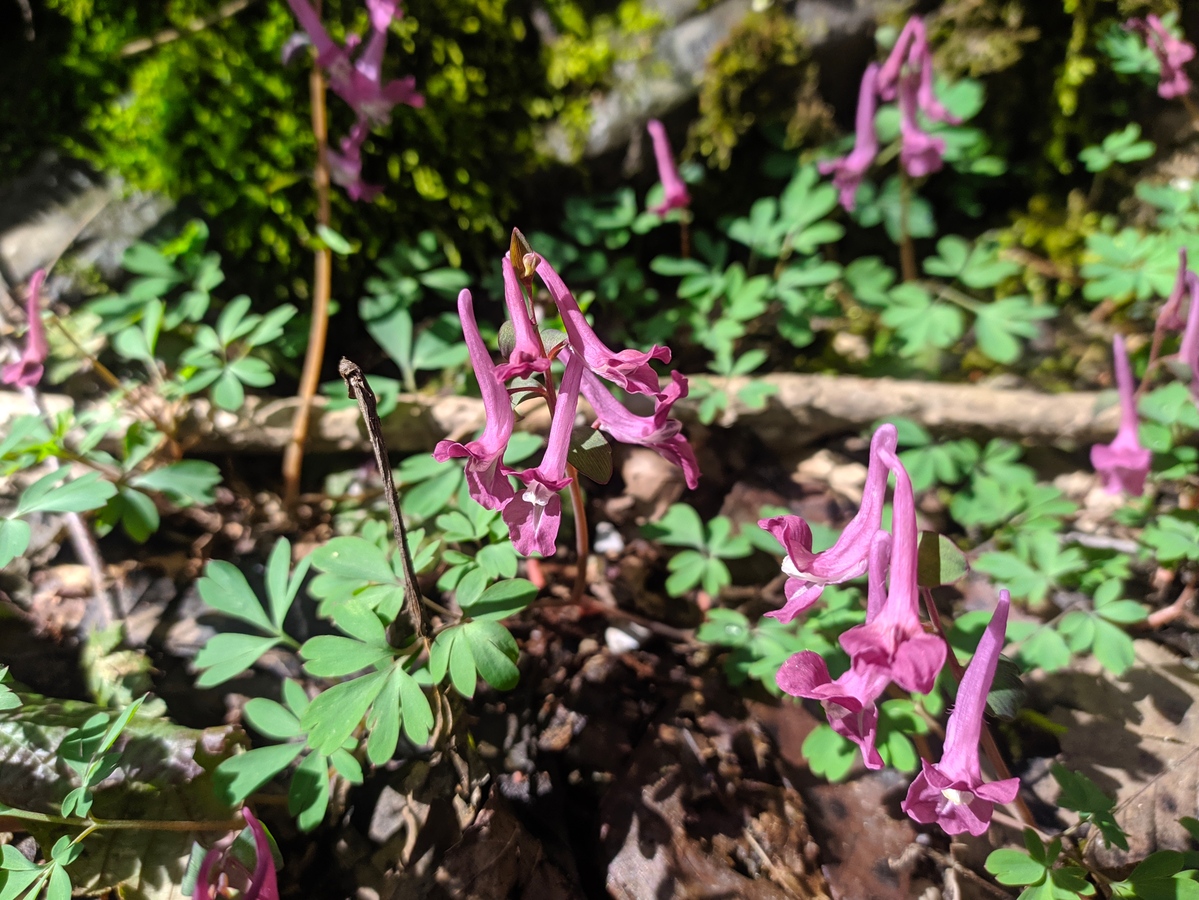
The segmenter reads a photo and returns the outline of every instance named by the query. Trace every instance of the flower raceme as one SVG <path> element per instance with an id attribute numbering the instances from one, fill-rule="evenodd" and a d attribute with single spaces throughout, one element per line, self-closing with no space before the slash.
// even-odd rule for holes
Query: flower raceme
<path id="1" fill-rule="evenodd" d="M 31 276 L 27 289 L 26 309 L 27 327 L 24 350 L 18 360 L 5 366 L 0 371 L 0 379 L 3 383 L 19 387 L 31 387 L 37 385 L 43 374 L 45 361 L 48 357 L 49 349 L 40 307 L 40 293 L 46 277 L 46 271 L 40 268 Z"/>
<path id="2" fill-rule="evenodd" d="M 857 529 L 846 546 L 854 545 L 853 568 L 844 570 L 848 578 L 866 571 L 868 582 L 867 622 L 843 633 L 839 641 L 851 660 L 850 670 L 833 681 L 823 658 L 809 650 L 794 655 L 780 670 L 777 680 L 781 689 L 794 696 L 822 701 L 833 729 L 859 746 L 866 766 L 875 770 L 884 764 L 874 745 L 877 728 L 876 700 L 892 681 L 908 692 L 929 693 L 946 659 L 946 645 L 940 637 L 926 633 L 919 616 L 917 572 L 918 540 L 914 495 L 910 479 L 895 452 L 895 426 L 885 425 L 876 431 L 872 446 L 868 483 L 859 515 L 849 527 Z M 888 471 L 896 476 L 891 535 L 878 529 Z M 858 570 L 857 556 L 866 540 L 864 566 Z M 883 586 L 889 572 L 889 583 L 884 596 Z"/>
<path id="3" fill-rule="evenodd" d="M 1191 81 L 1185 70 L 1186 64 L 1195 58 L 1196 50 L 1192 44 L 1173 35 L 1157 15 L 1150 14 L 1145 19 L 1135 18 L 1129 19 L 1125 24 L 1125 29 L 1141 34 L 1160 65 L 1159 95 L 1166 100 L 1187 95 L 1191 89 Z"/>
<path id="4" fill-rule="evenodd" d="M 942 637 L 926 632 L 919 616 L 918 535 L 914 493 L 910 478 L 895 452 L 894 426 L 882 426 L 873 437 L 867 486 L 855 533 L 845 547 L 853 546 L 852 562 L 842 570 L 861 575 L 859 557 L 866 542 L 867 607 L 865 623 L 848 630 L 838 640 L 850 659 L 849 669 L 833 680 L 821 655 L 809 650 L 795 654 L 780 667 L 776 682 L 786 694 L 821 702 L 832 729 L 858 746 L 867 769 L 879 769 L 885 764 L 876 746 L 879 720 L 877 702 L 892 682 L 905 691 L 929 693 L 946 660 L 948 649 Z M 1016 777 L 988 783 L 983 780 L 979 755 L 980 739 L 987 699 L 1004 642 L 1010 599 L 1008 591 L 1000 590 L 998 605 L 960 684 L 956 703 L 947 725 L 943 754 L 939 762 L 922 761 L 922 769 L 910 786 L 903 808 L 916 822 L 937 824 L 950 834 L 981 834 L 988 828 L 995 803 L 1010 803 L 1020 787 Z M 881 530 L 872 504 L 881 504 L 888 474 L 896 476 L 891 533 Z M 803 523 L 796 516 L 790 521 L 764 520 L 763 527 Z"/>
<path id="5" fill-rule="evenodd" d="M 340 150 L 326 150 L 331 179 L 344 189 L 352 200 L 371 201 L 382 191 L 381 187 L 363 182 L 361 152 L 371 124 L 386 124 L 390 119 L 392 109 L 399 103 L 419 108 L 424 105 L 424 97 L 415 90 L 415 77 L 409 76 L 384 82 L 381 69 L 391 21 L 402 15 L 398 0 L 366 0 L 371 28 L 364 45 L 359 35 L 350 35 L 343 47 L 330 37 L 314 7 L 306 0 L 287 0 L 293 13 L 316 52 L 316 64 L 327 72 L 330 89 L 351 106 L 357 117 L 356 123 L 340 142 Z M 285 61 L 297 43 L 294 35 L 285 48 Z M 353 54 L 360 44 L 362 48 L 355 58 Z"/>
<path id="6" fill-rule="evenodd" d="M 833 175 L 842 206 L 849 212 L 855 208 L 857 190 L 880 149 L 874 122 L 878 101 L 898 100 L 900 115 L 900 162 L 907 175 L 920 178 L 941 169 L 946 146 L 944 139 L 927 133 L 921 127 L 917 113 L 932 121 L 955 124 L 959 121 L 948 112 L 935 95 L 933 61 L 923 20 L 913 16 L 908 21 L 884 64 L 871 63 L 863 75 L 859 92 L 855 124 L 855 146 L 847 156 L 823 162 L 820 166 L 821 173 Z"/>
<path id="7" fill-rule="evenodd" d="M 622 442 L 646 446 L 682 468 L 689 487 L 697 486 L 699 474 L 694 452 L 681 433 L 681 424 L 670 416 L 674 404 L 688 392 L 686 378 L 673 372 L 670 383 L 662 388 L 650 361 L 670 361 L 669 349 L 655 346 L 648 351 L 611 350 L 594 332 L 563 280 L 548 262 L 533 252 L 503 258 L 505 307 L 512 324 L 512 347 L 505 362 L 495 366 L 477 327 L 471 293 L 463 290 L 457 304 L 472 364 L 482 395 L 487 420 L 479 438 L 466 444 L 448 440 L 438 443 L 433 456 L 440 461 L 464 457 L 467 484 L 473 499 L 489 509 L 500 510 L 516 549 L 522 554 L 553 555 L 562 513 L 560 493 L 576 476 L 568 461 L 580 397 L 585 397 L 597 415 L 594 426 Z M 545 453 L 539 465 L 519 471 L 506 466 L 502 459 L 515 424 L 510 391 L 543 396 L 553 409 Z M 566 334 L 539 331 L 530 306 L 535 276 L 545 285 L 565 326 Z M 613 395 L 605 381 L 632 393 L 645 395 L 653 407 L 649 415 L 634 414 Z M 566 368 L 555 388 L 551 366 L 556 360 Z M 528 247 L 517 232 L 512 246 Z M 542 379 L 540 384 L 529 381 L 530 376 Z"/>

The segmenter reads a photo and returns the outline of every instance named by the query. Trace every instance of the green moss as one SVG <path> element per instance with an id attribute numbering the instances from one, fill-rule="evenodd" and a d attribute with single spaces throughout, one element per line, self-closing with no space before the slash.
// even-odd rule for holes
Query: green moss
<path id="1" fill-rule="evenodd" d="M 711 55 L 699 93 L 699 116 L 690 131 L 690 148 L 719 168 L 727 168 L 739 139 L 758 121 L 790 120 L 789 133 L 798 139 L 826 131 L 831 120 L 830 111 L 814 92 L 815 70 L 802 31 L 792 15 L 781 9 L 773 8 L 764 12 L 752 12 Z"/>
<path id="2" fill-rule="evenodd" d="M 0 132 L 0 177 L 20 172 L 47 147 L 64 148 L 138 187 L 193 201 L 211 222 L 221 247 L 244 261 L 248 290 L 288 294 L 289 278 L 305 258 L 315 206 L 309 177 L 315 154 L 310 127 L 307 65 L 281 66 L 280 48 L 297 27 L 285 0 L 261 0 L 192 34 L 187 25 L 214 15 L 221 0 L 45 0 L 46 8 L 36 7 L 37 39 L 27 43 L 17 29 L 0 35 L 0 80 L 26 88 L 0 95 L 0 120 L 23 123 L 22 133 Z M 382 248 L 430 227 L 471 255 L 491 255 L 529 175 L 545 164 L 533 142 L 544 120 L 565 113 L 581 121 L 589 92 L 606 84 L 613 63 L 643 47 L 656 19 L 631 0 L 603 14 L 571 0 L 550 0 L 546 6 L 562 38 L 546 49 L 522 14 L 526 6 L 506 0 L 405 0 L 405 16 L 393 24 L 386 62 L 389 77 L 413 73 L 428 103 L 424 109 L 396 108 L 391 125 L 375 129 L 364 148 L 365 178 L 384 185 L 384 196 L 374 204 L 353 204 L 334 191 L 334 225 L 363 244 L 363 254 L 339 263 L 355 271 Z M 361 0 L 324 0 L 324 17 L 334 38 L 366 30 L 366 15 Z M 329 96 L 330 133 L 334 140 L 352 125 L 352 113 L 340 99 Z M 184 36 L 136 54 L 121 55 L 129 43 L 159 34 L 175 28 Z"/>

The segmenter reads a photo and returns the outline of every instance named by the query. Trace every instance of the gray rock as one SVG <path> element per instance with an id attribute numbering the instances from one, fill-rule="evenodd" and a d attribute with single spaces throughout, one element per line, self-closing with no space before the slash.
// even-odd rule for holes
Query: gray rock
<path id="1" fill-rule="evenodd" d="M 36 269 L 50 265 L 74 247 L 72 268 L 97 268 L 104 279 L 116 277 L 124 250 L 172 210 L 174 204 L 164 197 L 138 192 L 126 192 L 118 179 L 102 177 L 80 162 L 46 154 L 28 172 L 0 188 L 0 274 L 9 285 L 25 281 Z"/>
<path id="2" fill-rule="evenodd" d="M 618 64 L 614 72 L 615 88 L 592 101 L 590 130 L 581 149 L 562 126 L 552 122 L 543 135 L 545 149 L 565 163 L 600 156 L 639 138 L 645 122 L 651 117 L 660 117 L 696 96 L 711 54 L 756 6 L 751 0 L 725 0 L 698 14 L 696 0 L 652 0 L 651 7 L 658 11 L 668 26 L 645 59 Z M 856 97 L 858 75 L 846 76 L 850 62 L 856 68 L 866 52 L 870 33 L 886 0 L 799 0 L 794 11 L 818 60 L 831 64 L 836 84 L 848 77 L 852 83 L 848 93 Z M 844 54 L 847 43 L 853 52 Z"/>

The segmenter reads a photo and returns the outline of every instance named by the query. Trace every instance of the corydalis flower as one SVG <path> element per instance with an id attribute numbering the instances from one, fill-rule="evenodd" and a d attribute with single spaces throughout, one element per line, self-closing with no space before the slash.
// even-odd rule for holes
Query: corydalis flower
<path id="1" fill-rule="evenodd" d="M 855 124 L 855 146 L 847 156 L 819 163 L 819 171 L 824 175 L 832 174 L 834 186 L 838 189 L 840 203 L 849 212 L 855 208 L 857 191 L 866 173 L 878 152 L 879 146 L 875 125 L 876 101 L 879 68 L 878 63 L 871 63 L 863 75 L 860 86 Z"/>
<path id="2" fill-rule="evenodd" d="M 890 451 L 884 450 L 878 455 L 896 477 L 892 519 L 893 540 L 890 556 L 889 589 L 886 600 L 872 621 L 850 629 L 841 635 L 840 642 L 857 667 L 871 666 L 886 672 L 887 678 L 909 692 L 929 693 L 945 661 L 947 647 L 940 637 L 925 632 L 919 616 L 918 559 L 918 530 L 913 489 L 910 478 L 898 458 Z M 881 576 L 871 571 L 871 580 L 881 580 Z"/>
<path id="3" fill-rule="evenodd" d="M 679 174 L 664 126 L 658 119 L 652 119 L 646 125 L 651 136 L 659 178 L 665 190 L 663 203 L 651 208 L 651 211 L 663 218 L 671 209 L 687 208 L 690 203 L 690 197 L 685 184 Z"/>
<path id="4" fill-rule="evenodd" d="M 987 831 L 995 803 L 1011 803 L 1019 790 L 1019 780 L 1014 778 L 988 783 L 983 783 L 979 755 L 979 743 L 988 694 L 996 671 L 1004 637 L 1009 608 L 1009 593 L 1003 589 L 994 614 L 962 679 L 954 708 L 947 723 L 944 750 L 941 761 L 937 765 L 922 760 L 922 771 L 915 778 L 902 805 L 905 812 L 918 823 L 935 823 L 950 835 L 966 832 L 976 836 Z"/>
<path id="5" fill-rule="evenodd" d="M 566 329 L 571 350 L 581 356 L 590 370 L 600 377 L 632 392 L 657 396 L 660 390 L 658 376 L 650 365 L 651 359 L 669 363 L 671 356 L 669 349 L 656 345 L 646 352 L 629 349 L 614 353 L 599 338 L 591 328 L 574 298 L 559 275 L 544 258 L 538 258 L 537 271 L 553 298 Z"/>
<path id="6" fill-rule="evenodd" d="M 1115 373 L 1121 408 L 1121 422 L 1115 439 L 1109 444 L 1095 444 L 1091 450 L 1091 461 L 1097 472 L 1104 477 L 1106 489 L 1111 493 L 1126 492 L 1136 497 L 1143 493 L 1144 483 L 1151 464 L 1151 452 L 1141 446 L 1138 435 L 1138 423 L 1133 376 L 1122 336 L 1118 335 L 1113 340 Z M 1192 315 L 1192 319 L 1199 323 L 1199 316 Z M 1188 335 L 1193 330 L 1188 322 Z"/>
<path id="7" fill-rule="evenodd" d="M 515 495 L 502 459 L 513 430 L 514 418 L 510 397 L 492 362 L 489 352 L 476 324 L 470 291 L 464 289 L 459 293 L 458 308 L 471 361 L 480 386 L 486 417 L 486 424 L 480 438 L 466 444 L 446 440 L 438 443 L 432 456 L 440 462 L 457 457 L 466 457 L 465 474 L 471 495 L 480 505 L 493 510 L 503 509 Z"/>
<path id="8" fill-rule="evenodd" d="M 864 765 L 871 770 L 883 767 L 883 761 L 875 745 L 877 734 L 878 716 L 875 702 L 888 685 L 889 677 L 885 668 L 870 664 L 864 659 L 851 658 L 851 668 L 835 680 L 831 679 L 825 660 L 814 651 L 801 651 L 790 658 L 780 668 L 775 680 L 782 691 L 791 695 L 821 702 L 830 725 L 834 731 L 857 745 L 862 753 Z M 885 531 L 877 531 L 872 539 L 868 555 L 868 594 L 867 625 L 874 623 L 882 613 L 886 602 L 883 596 L 883 586 L 892 546 L 891 537 Z"/>
<path id="9" fill-rule="evenodd" d="M 502 261 L 502 268 L 507 312 L 514 330 L 514 345 L 508 363 L 497 367 L 497 375 L 503 382 L 514 378 L 525 378 L 534 372 L 543 373 L 549 370 L 550 362 L 525 299 L 511 259 L 506 255 Z"/>
<path id="10" fill-rule="evenodd" d="M 45 280 L 46 274 L 45 269 L 38 269 L 31 277 L 28 285 L 26 305 L 27 327 L 24 350 L 18 361 L 7 365 L 0 372 L 0 380 L 7 384 L 22 387 L 31 387 L 38 384 L 44 372 L 44 364 L 48 356 L 49 349 L 40 307 L 40 292 Z"/>
<path id="11" fill-rule="evenodd" d="M 1157 15 L 1150 14 L 1145 19 L 1133 18 L 1126 21 L 1125 28 L 1141 34 L 1160 65 L 1159 96 L 1166 99 L 1184 96 L 1191 91 L 1191 83 L 1184 66 L 1196 56 L 1196 50 L 1192 44 L 1173 35 Z"/>
<path id="12" fill-rule="evenodd" d="M 389 25 L 400 13 L 396 0 L 367 0 L 372 29 L 363 49 L 355 60 L 350 54 L 361 41 L 356 35 L 343 47 L 332 40 L 315 10 L 307 0 L 287 0 L 291 9 L 317 51 L 317 64 L 328 72 L 330 89 L 348 103 L 360 117 L 383 125 L 389 120 L 392 108 L 400 103 L 416 107 L 424 106 L 424 98 L 415 89 L 415 78 L 410 76 L 384 83 L 382 79 L 382 63 Z"/>
<path id="13" fill-rule="evenodd" d="M 353 127 L 349 135 L 341 140 L 341 151 L 326 150 L 326 156 L 332 181 L 344 188 L 351 200 L 371 202 L 382 190 L 381 186 L 366 183 L 362 177 L 362 167 L 361 148 L 367 136 L 368 128 L 366 121 L 360 119 Z"/>
<path id="14" fill-rule="evenodd" d="M 535 551 L 546 557 L 553 555 L 561 516 L 561 499 L 558 493 L 571 483 L 566 474 L 566 462 L 577 409 L 584 366 L 582 358 L 576 355 L 567 364 L 558 392 L 545 452 L 539 466 L 516 474 L 525 487 L 505 505 L 502 513 L 517 551 L 526 556 Z"/>
<path id="15" fill-rule="evenodd" d="M 866 482 L 859 510 L 832 547 L 819 553 L 812 552 L 812 532 L 806 522 L 798 516 L 783 516 L 760 520 L 758 524 L 780 541 L 786 553 L 781 569 L 788 577 L 784 587 L 786 602 L 783 608 L 766 614 L 786 624 L 811 606 L 819 599 L 825 585 L 842 583 L 862 575 L 866 570 L 871 541 L 880 524 L 889 472 L 881 454 L 896 452 L 898 436 L 894 425 L 884 424 L 877 429 L 872 439 Z"/>
<path id="16" fill-rule="evenodd" d="M 941 170 L 946 146 L 944 139 L 929 134 L 922 130 L 917 117 L 919 76 L 910 74 L 900 77 L 899 98 L 901 143 L 900 161 L 909 176 L 922 177 Z"/>
<path id="17" fill-rule="evenodd" d="M 277 876 L 270 842 L 262 825 L 248 808 L 243 808 L 242 814 L 254 839 L 256 854 L 255 866 L 252 872 L 230 854 L 230 849 L 237 837 L 236 833 L 224 838 L 211 848 L 204 857 L 193 894 L 193 900 L 212 900 L 229 896 L 232 888 L 241 900 L 279 900 Z"/>
<path id="18" fill-rule="evenodd" d="M 621 443 L 646 446 L 682 469 L 688 488 L 695 489 L 698 485 L 700 473 L 694 452 L 681 432 L 682 424 L 677 420 L 669 417 L 674 403 L 686 396 L 688 390 L 686 377 L 678 372 L 672 372 L 672 383 L 666 387 L 656 402 L 653 414 L 649 416 L 637 416 L 617 401 L 597 377 L 589 371 L 584 371 L 581 385 L 582 393 L 597 415 L 596 427 L 605 431 Z"/>

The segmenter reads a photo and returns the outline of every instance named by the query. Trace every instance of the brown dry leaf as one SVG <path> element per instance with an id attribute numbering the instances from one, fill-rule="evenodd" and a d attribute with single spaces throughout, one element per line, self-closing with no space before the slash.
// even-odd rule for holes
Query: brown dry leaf
<path id="1" fill-rule="evenodd" d="M 495 790 L 473 824 L 466 829 L 460 841 L 447 852 L 435 876 L 439 887 L 455 900 L 581 900 L 584 895 L 573 877 L 547 855 L 546 847 L 516 818 L 499 792 Z"/>
<path id="2" fill-rule="evenodd" d="M 1116 820 L 1128 833 L 1129 852 L 1104 848 L 1102 839 L 1090 841 L 1089 854 L 1103 869 L 1131 865 L 1158 849 L 1189 850 L 1189 835 L 1178 823 L 1179 817 L 1199 814 L 1199 704 L 1199 679 L 1171 650 L 1149 640 L 1134 641 L 1136 662 L 1119 681 L 1106 673 L 1092 657 L 1081 661 L 1072 671 L 1043 676 L 1038 685 L 1039 694 L 1049 702 L 1051 720 L 1065 728 L 1060 737 L 1063 766 L 1089 776 L 1104 791 L 1117 799 Z"/>
<path id="3" fill-rule="evenodd" d="M 704 730 L 659 723 L 638 746 L 628 770 L 611 786 L 602 803 L 603 839 L 609 858 L 607 889 L 616 900 L 639 900 L 650 897 L 672 900 L 711 900 L 736 897 L 740 900 L 788 900 L 827 897 L 819 870 L 809 861 L 811 842 L 804 819 L 802 799 L 792 787 L 774 785 L 752 777 L 757 755 L 741 725 L 710 712 L 701 717 Z"/>

